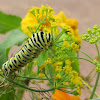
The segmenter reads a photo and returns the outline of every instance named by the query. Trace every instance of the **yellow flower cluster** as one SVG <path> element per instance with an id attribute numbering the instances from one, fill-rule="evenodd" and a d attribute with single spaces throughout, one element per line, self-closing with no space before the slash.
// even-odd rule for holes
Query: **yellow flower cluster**
<path id="1" fill-rule="evenodd" d="M 45 77 L 44 73 L 39 73 L 39 76 L 40 78 Z"/>
<path id="2" fill-rule="evenodd" d="M 21 23 L 21 27 L 22 31 L 28 35 L 30 38 L 32 34 L 32 32 L 33 34 L 39 25 L 39 30 L 38 28 L 37 32 L 41 31 L 46 32 L 51 32 L 51 26 L 52 26 L 54 27 L 59 25 L 57 23 L 59 22 L 55 19 L 53 9 L 49 6 L 48 5 L 46 6 L 42 5 L 41 8 L 36 7 L 32 7 L 26 15 L 25 18 L 24 17 Z M 56 28 L 57 32 L 59 32 L 58 29 L 57 30 Z"/>
<path id="3" fill-rule="evenodd" d="M 82 80 L 80 76 L 79 78 L 79 76 L 78 72 L 77 72 L 71 69 L 73 68 L 69 65 L 68 65 L 63 68 L 65 71 L 65 73 L 69 75 L 70 79 L 70 81 L 76 85 L 77 86 L 77 90 L 78 94 L 81 94 L 81 87 L 83 87 L 83 84 L 81 80 Z"/>
<path id="4" fill-rule="evenodd" d="M 65 13 L 61 11 L 58 15 L 57 15 L 59 19 L 61 22 L 60 23 L 60 27 L 68 31 L 70 31 L 71 34 L 74 41 L 75 42 L 79 44 L 81 44 L 81 39 L 78 33 L 78 28 L 77 30 L 78 25 L 78 21 L 75 19 L 70 18 L 66 18 L 65 14 L 63 14 Z"/>
<path id="5" fill-rule="evenodd" d="M 40 71 L 47 66 L 44 64 L 42 64 L 39 69 Z"/>
<path id="6" fill-rule="evenodd" d="M 75 44 L 75 43 L 74 41 L 71 45 L 71 48 L 77 52 L 79 51 L 79 45 Z"/>
<path id="7" fill-rule="evenodd" d="M 62 66 L 56 66 L 56 72 L 61 72 L 62 70 Z"/>
<path id="8" fill-rule="evenodd" d="M 54 68 L 55 72 L 54 77 L 56 82 L 56 80 L 65 80 L 67 81 L 63 81 L 62 84 L 67 86 L 69 82 L 72 82 L 77 88 L 78 95 L 79 94 L 81 94 L 81 89 L 83 86 L 83 84 L 81 80 L 82 80 L 80 76 L 79 78 L 79 73 L 76 71 L 72 69 L 71 65 L 73 62 L 74 61 L 66 60 L 65 59 L 65 63 L 62 62 L 64 61 L 60 61 L 53 63 L 53 60 L 49 58 L 47 58 L 49 59 L 45 61 L 45 64 L 49 64 Z M 65 79 L 69 78 L 68 79 L 68 80 Z M 62 65 L 64 64 L 64 66 Z"/>
<path id="9" fill-rule="evenodd" d="M 58 72 L 57 75 L 56 74 L 55 79 L 61 79 L 61 76 Z"/>
<path id="10" fill-rule="evenodd" d="M 48 60 L 45 61 L 45 64 L 51 64 L 52 62 L 52 61 L 49 57 Z"/>
<path id="11" fill-rule="evenodd" d="M 73 40 L 79 44 L 81 43 L 81 39 L 78 33 L 78 28 L 77 30 L 78 25 L 78 21 L 76 19 L 66 18 L 65 14 L 62 11 L 56 15 L 55 16 L 53 10 L 50 6 L 46 5 L 47 6 L 42 5 L 41 8 L 36 7 L 32 7 L 23 19 L 21 23 L 21 27 L 22 31 L 28 35 L 30 38 L 31 36 L 34 32 L 44 31 L 42 32 L 50 32 L 52 31 L 55 37 L 59 32 L 59 28 L 58 30 L 57 26 L 60 26 L 61 28 L 66 30 L 70 32 L 68 33 L 71 34 Z M 55 29 L 56 31 L 55 33 L 54 28 L 57 28 Z"/>
<path id="12" fill-rule="evenodd" d="M 64 72 L 66 76 L 66 73 L 68 77 L 69 76 L 70 83 L 71 81 L 74 85 L 75 83 L 75 87 L 76 85 L 78 89 L 77 90 L 78 94 L 81 94 L 81 87 L 83 87 L 83 84 L 81 80 L 82 80 L 80 76 L 79 78 L 79 73 L 72 69 L 71 64 L 72 62 L 69 60 L 65 60 L 65 65 L 66 66 L 62 67 L 62 62 L 54 63 L 53 65 L 57 74 L 56 73 L 55 79 L 60 79 L 64 77 L 62 75 L 61 77 L 60 71 L 61 73 Z M 68 81 L 64 82 L 64 83 L 68 84 L 66 82 Z"/>
<path id="13" fill-rule="evenodd" d="M 66 42 L 64 38 L 63 40 L 63 44 L 65 48 L 69 48 L 69 43 L 67 41 Z"/>

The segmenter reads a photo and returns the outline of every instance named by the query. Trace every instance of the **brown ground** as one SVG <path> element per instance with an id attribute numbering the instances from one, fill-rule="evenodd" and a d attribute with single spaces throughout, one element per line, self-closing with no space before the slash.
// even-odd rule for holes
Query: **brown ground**
<path id="1" fill-rule="evenodd" d="M 49 4 L 53 9 L 54 7 L 54 10 L 57 14 L 60 11 L 64 11 L 67 17 L 72 18 L 74 18 L 78 20 L 79 22 L 79 33 L 82 34 L 86 33 L 86 31 L 88 27 L 92 28 L 93 25 L 96 24 L 100 25 L 100 0 L 0 0 L 0 10 L 4 11 L 5 13 L 14 14 L 19 16 L 23 18 L 27 12 L 29 8 L 33 6 L 37 6 L 39 7 L 43 4 Z M 89 73 L 94 67 L 92 64 L 85 62 L 87 61 L 80 60 L 80 71 L 83 76 L 87 76 Z M 95 47 L 93 45 L 89 45 L 88 43 L 83 42 L 82 46 L 81 47 L 82 50 L 88 53 L 91 57 L 95 57 L 97 54 L 96 50 L 95 52 Z M 89 97 L 90 94 L 86 91 L 83 91 L 82 95 L 81 96 L 81 100 L 85 100 L 85 98 Z M 2 41 L 8 34 L 6 36 L 4 35 L 0 35 L 0 41 Z M 16 51 L 15 48 L 12 48 L 11 52 L 15 53 L 17 52 L 19 48 Z M 32 99 L 28 99 L 28 94 L 22 99 L 25 100 L 30 100 Z M 100 87 L 97 88 L 97 92 L 100 96 Z M 95 79 L 93 79 L 92 84 L 93 85 L 95 81 Z M 84 56 L 85 57 L 84 55 L 80 54 L 80 56 Z M 99 84 L 100 86 L 100 82 L 99 80 Z M 24 99 L 25 98 L 27 99 Z"/>

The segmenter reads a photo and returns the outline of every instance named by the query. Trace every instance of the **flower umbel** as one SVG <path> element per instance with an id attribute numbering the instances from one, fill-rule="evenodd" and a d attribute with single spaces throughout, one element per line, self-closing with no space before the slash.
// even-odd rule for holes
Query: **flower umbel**
<path id="1" fill-rule="evenodd" d="M 81 36 L 82 40 L 84 40 L 92 44 L 94 44 L 98 42 L 100 42 L 100 27 L 98 25 L 94 25 L 93 29 L 88 28 L 87 30 L 88 34 L 82 34 Z"/>

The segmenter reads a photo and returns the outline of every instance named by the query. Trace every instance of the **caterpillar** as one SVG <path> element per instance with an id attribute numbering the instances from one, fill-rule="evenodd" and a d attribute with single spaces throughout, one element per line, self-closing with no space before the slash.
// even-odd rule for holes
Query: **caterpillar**
<path id="1" fill-rule="evenodd" d="M 23 67 L 36 58 L 37 58 L 41 51 L 47 50 L 47 49 L 51 47 L 52 43 L 52 37 L 50 33 L 38 32 L 39 33 L 34 33 L 28 40 L 25 45 L 21 48 L 22 49 L 18 51 L 17 54 L 16 54 L 12 57 L 11 58 L 11 59 L 5 62 L 2 66 L 2 70 L 4 75 L 6 75 L 9 71 L 9 74 L 13 72 L 14 72 L 22 67 Z"/>

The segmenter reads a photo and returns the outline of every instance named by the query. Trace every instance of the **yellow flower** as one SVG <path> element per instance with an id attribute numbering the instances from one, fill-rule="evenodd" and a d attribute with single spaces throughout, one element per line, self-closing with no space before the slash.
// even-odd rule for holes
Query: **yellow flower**
<path id="1" fill-rule="evenodd" d="M 39 77 L 41 78 L 46 76 L 42 73 L 39 73 Z"/>
<path id="2" fill-rule="evenodd" d="M 74 40 L 74 42 L 79 43 L 77 44 L 81 44 L 81 39 L 78 33 L 78 28 L 77 30 L 78 25 L 78 21 L 75 19 L 70 18 L 66 18 L 66 17 L 64 13 L 65 12 L 60 11 L 62 12 L 58 13 L 57 17 L 58 16 L 60 20 L 60 27 L 67 30 L 67 31 L 71 31 L 69 32 L 71 33 Z"/>
<path id="3" fill-rule="evenodd" d="M 42 64 L 39 69 L 40 71 L 47 66 L 44 64 Z"/>
<path id="4" fill-rule="evenodd" d="M 55 79 L 61 79 L 61 75 L 57 73 L 57 76 L 56 74 Z"/>
<path id="5" fill-rule="evenodd" d="M 65 24 L 66 23 L 62 23 L 61 22 L 60 27 L 68 31 L 70 31 L 71 27 L 70 26 Z"/>
<path id="6" fill-rule="evenodd" d="M 57 89 L 55 89 L 55 92 L 52 96 L 53 99 L 56 100 L 82 100 L 78 97 L 80 96 L 71 96 L 67 93 L 59 90 Z"/>
<path id="7" fill-rule="evenodd" d="M 71 45 L 71 48 L 77 52 L 79 51 L 79 45 L 78 45 L 73 42 Z"/>
<path id="8" fill-rule="evenodd" d="M 38 61 L 33 61 L 36 66 L 37 62 Z"/>
<path id="9" fill-rule="evenodd" d="M 70 66 L 71 65 L 71 61 L 70 60 L 66 60 L 65 63 L 66 64 Z"/>
<path id="10" fill-rule="evenodd" d="M 32 13 L 28 12 L 24 19 L 23 19 L 21 23 L 21 27 L 22 31 L 28 35 L 30 38 L 32 34 L 28 28 L 29 27 L 33 28 L 32 29 L 32 32 L 36 30 L 32 27 L 36 24 L 39 24 L 35 17 Z"/>
<path id="11" fill-rule="evenodd" d="M 65 48 L 69 48 L 69 43 L 67 41 L 66 42 L 64 38 L 63 40 L 63 44 Z"/>
<path id="12" fill-rule="evenodd" d="M 56 72 L 61 72 L 62 70 L 62 66 L 56 66 Z"/>
<path id="13" fill-rule="evenodd" d="M 70 26 L 74 29 L 77 29 L 78 25 L 78 21 L 76 19 L 68 18 L 70 19 L 66 19 L 66 24 Z"/>
<path id="14" fill-rule="evenodd" d="M 28 35 L 30 38 L 31 36 L 35 31 L 39 25 L 42 19 L 42 21 L 43 21 L 38 30 L 37 31 L 37 32 L 41 31 L 45 32 L 49 32 L 47 33 L 51 32 L 51 23 L 53 23 L 54 22 L 56 26 L 58 25 L 58 21 L 54 14 L 53 9 L 49 6 L 48 5 L 46 6 L 42 5 L 41 8 L 36 7 L 32 7 L 26 15 L 25 18 L 24 17 L 21 23 L 21 27 L 22 31 Z M 58 32 L 59 32 L 57 27 L 57 30 L 55 34 Z"/>
<path id="15" fill-rule="evenodd" d="M 79 33 L 78 29 L 75 29 L 73 33 L 73 41 L 79 44 L 81 44 L 82 43 L 81 38 L 78 33 Z"/>
<path id="16" fill-rule="evenodd" d="M 57 15 L 59 18 L 61 23 L 66 21 L 67 18 L 66 17 L 63 11 L 59 12 Z"/>
<path id="17" fill-rule="evenodd" d="M 52 59 L 50 58 L 47 59 L 49 60 L 45 60 L 45 64 L 51 64 L 52 63 Z"/>

